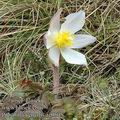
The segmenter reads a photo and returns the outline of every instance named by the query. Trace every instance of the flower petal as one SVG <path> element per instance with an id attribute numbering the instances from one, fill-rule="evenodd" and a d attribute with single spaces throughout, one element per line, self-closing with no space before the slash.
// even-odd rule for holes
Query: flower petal
<path id="1" fill-rule="evenodd" d="M 66 62 L 73 64 L 86 65 L 87 67 L 87 62 L 85 56 L 84 54 L 83 56 L 83 54 L 69 48 L 64 48 L 66 49 L 61 49 L 61 53 Z"/>
<path id="2" fill-rule="evenodd" d="M 62 11 L 62 8 L 60 8 L 53 17 L 50 22 L 50 26 L 48 31 L 44 36 L 45 40 L 44 41 L 45 45 L 47 48 L 48 49 L 54 45 L 54 36 L 60 29 L 60 15 Z"/>
<path id="3" fill-rule="evenodd" d="M 69 48 L 81 48 L 85 47 L 90 44 L 94 43 L 96 40 L 96 38 L 90 35 L 80 34 L 78 36 L 77 34 L 74 40 L 73 41 L 73 45 Z"/>
<path id="4" fill-rule="evenodd" d="M 53 33 L 54 32 L 58 32 L 60 29 L 60 15 L 62 11 L 62 8 L 60 8 L 55 14 L 51 20 L 50 23 L 49 31 Z"/>
<path id="5" fill-rule="evenodd" d="M 50 47 L 54 46 L 55 42 L 54 41 L 54 34 L 52 34 L 49 30 L 44 36 L 44 43 L 47 49 L 52 48 Z"/>
<path id="6" fill-rule="evenodd" d="M 59 31 L 66 31 L 70 32 L 74 34 L 75 33 L 81 29 L 82 29 L 83 25 L 84 27 L 85 19 L 85 12 L 83 11 L 78 11 L 80 12 L 73 13 L 69 15 L 66 17 L 66 21 L 61 25 L 61 30 Z"/>
<path id="7" fill-rule="evenodd" d="M 49 54 L 48 54 L 51 61 L 55 66 L 59 66 L 59 64 L 60 52 L 58 48 L 54 47 L 53 47 L 49 49 Z"/>

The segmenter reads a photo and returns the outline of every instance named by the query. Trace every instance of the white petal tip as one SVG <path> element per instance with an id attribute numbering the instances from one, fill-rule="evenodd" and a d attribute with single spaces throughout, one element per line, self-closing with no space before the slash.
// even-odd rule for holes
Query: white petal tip
<path id="1" fill-rule="evenodd" d="M 69 64 L 74 64 L 87 66 L 87 61 L 85 55 L 83 55 L 83 54 L 71 49 L 67 48 L 63 49 L 61 49 L 61 53 L 66 62 L 71 63 Z"/>
<path id="2" fill-rule="evenodd" d="M 60 53 L 59 49 L 55 48 L 57 47 L 53 47 L 49 49 L 49 55 L 48 53 L 49 59 L 53 65 L 54 64 L 57 68 L 59 65 L 59 61 Z"/>
<path id="3" fill-rule="evenodd" d="M 65 17 L 66 21 L 61 25 L 61 31 L 66 31 L 70 32 L 74 34 L 75 33 L 81 29 L 82 29 L 83 25 L 84 27 L 85 19 L 85 12 L 83 11 L 77 11 L 79 12 L 72 13 Z"/>
<path id="4" fill-rule="evenodd" d="M 97 38 L 92 36 L 93 37 L 93 41 L 94 43 L 97 39 Z"/>
<path id="5" fill-rule="evenodd" d="M 56 63 L 49 58 L 50 63 L 52 63 L 55 67 L 59 67 L 59 63 Z"/>

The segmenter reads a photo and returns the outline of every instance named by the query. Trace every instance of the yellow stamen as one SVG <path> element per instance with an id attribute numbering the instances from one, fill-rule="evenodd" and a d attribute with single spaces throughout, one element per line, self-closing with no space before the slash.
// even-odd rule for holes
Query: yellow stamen
<path id="1" fill-rule="evenodd" d="M 73 35 L 72 35 L 68 32 L 61 32 L 57 33 L 57 35 L 55 37 L 55 44 L 58 46 L 56 47 L 62 48 L 71 46 L 73 43 Z"/>

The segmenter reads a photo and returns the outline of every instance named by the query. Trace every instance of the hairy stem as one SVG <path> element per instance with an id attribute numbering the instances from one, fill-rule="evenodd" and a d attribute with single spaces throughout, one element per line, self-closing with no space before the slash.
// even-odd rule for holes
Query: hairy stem
<path id="1" fill-rule="evenodd" d="M 53 65 L 52 64 L 53 76 L 53 92 L 56 96 L 59 92 L 59 88 L 60 84 L 59 77 L 59 67 L 57 67 Z"/>

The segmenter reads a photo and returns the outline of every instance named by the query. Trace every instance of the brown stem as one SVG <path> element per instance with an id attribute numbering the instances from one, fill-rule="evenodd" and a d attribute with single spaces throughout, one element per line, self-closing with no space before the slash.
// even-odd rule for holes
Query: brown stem
<path id="1" fill-rule="evenodd" d="M 59 67 L 57 67 L 53 65 L 52 64 L 53 76 L 53 93 L 56 95 L 58 95 L 59 91 L 60 84 L 59 77 Z"/>

